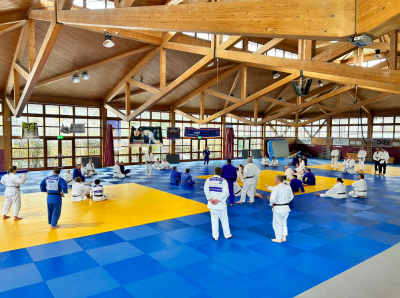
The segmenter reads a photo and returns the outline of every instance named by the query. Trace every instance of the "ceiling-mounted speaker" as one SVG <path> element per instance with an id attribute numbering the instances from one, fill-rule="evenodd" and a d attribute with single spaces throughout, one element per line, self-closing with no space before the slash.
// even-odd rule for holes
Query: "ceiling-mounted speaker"
<path id="1" fill-rule="evenodd" d="M 301 75 L 299 79 L 292 80 L 291 82 L 294 90 L 297 96 L 307 96 L 311 87 L 312 81 L 312 79 L 310 78 L 304 78 L 303 73 L 301 70 Z"/>

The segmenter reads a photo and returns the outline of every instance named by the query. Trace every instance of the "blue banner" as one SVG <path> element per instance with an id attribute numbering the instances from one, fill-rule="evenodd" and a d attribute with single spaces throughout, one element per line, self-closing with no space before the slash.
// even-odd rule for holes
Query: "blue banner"
<path id="1" fill-rule="evenodd" d="M 185 137 L 220 137 L 220 129 L 218 128 L 203 128 L 199 129 L 195 128 L 187 127 L 185 129 Z"/>

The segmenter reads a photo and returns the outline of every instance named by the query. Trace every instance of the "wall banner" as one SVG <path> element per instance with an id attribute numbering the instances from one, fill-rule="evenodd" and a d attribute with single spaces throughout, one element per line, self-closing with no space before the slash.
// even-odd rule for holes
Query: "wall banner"
<path id="1" fill-rule="evenodd" d="M 180 139 L 180 128 L 178 127 L 168 127 L 167 130 L 167 139 Z"/>
<path id="2" fill-rule="evenodd" d="M 312 141 L 312 139 L 310 138 L 297 138 L 297 142 L 295 143 L 300 144 L 304 144 L 311 145 Z"/>
<path id="3" fill-rule="evenodd" d="M 130 146 L 141 147 L 163 146 L 162 134 L 161 127 L 146 127 L 142 126 L 137 129 L 135 127 L 131 127 L 130 144 Z"/>
<path id="4" fill-rule="evenodd" d="M 23 121 L 22 126 L 22 139 L 37 139 L 39 138 L 38 131 L 37 123 L 24 123 Z"/>
<path id="5" fill-rule="evenodd" d="M 78 124 L 72 123 L 71 122 L 70 127 L 62 125 L 61 129 L 60 127 L 60 132 L 65 134 L 80 133 L 85 133 L 85 124 Z"/>
<path id="6" fill-rule="evenodd" d="M 220 137 L 220 129 L 218 128 L 203 128 L 199 129 L 190 127 L 185 127 L 185 137 Z"/>
<path id="7" fill-rule="evenodd" d="M 372 147 L 392 147 L 392 140 L 388 139 L 373 139 L 372 142 Z"/>
<path id="8" fill-rule="evenodd" d="M 348 139 L 333 139 L 333 146 L 350 146 L 350 140 Z"/>

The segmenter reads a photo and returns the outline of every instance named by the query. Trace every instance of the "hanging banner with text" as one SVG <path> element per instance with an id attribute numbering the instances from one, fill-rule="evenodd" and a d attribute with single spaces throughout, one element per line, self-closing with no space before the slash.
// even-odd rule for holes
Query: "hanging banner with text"
<path id="1" fill-rule="evenodd" d="M 178 127 L 168 127 L 167 130 L 167 139 L 172 139 L 172 140 L 176 139 L 180 139 L 180 128 Z"/>
<path id="2" fill-rule="evenodd" d="M 39 138 L 38 129 L 37 123 L 24 123 L 23 121 L 22 126 L 22 139 L 37 139 Z"/>
<path id="3" fill-rule="evenodd" d="M 185 137 L 220 137 L 220 129 L 218 128 L 206 128 L 196 129 L 198 128 L 185 127 Z"/>
<path id="4" fill-rule="evenodd" d="M 336 146 L 350 146 L 350 140 L 348 139 L 333 139 L 333 145 Z"/>
<path id="5" fill-rule="evenodd" d="M 163 146 L 162 134 L 161 127 L 146 127 L 142 126 L 137 129 L 135 127 L 131 127 L 130 144 L 130 146 L 140 147 Z"/>
<path id="6" fill-rule="evenodd" d="M 388 139 L 373 139 L 372 142 L 372 147 L 392 147 L 392 140 Z"/>
<path id="7" fill-rule="evenodd" d="M 304 144 L 311 145 L 312 141 L 311 138 L 297 138 L 297 144 Z"/>

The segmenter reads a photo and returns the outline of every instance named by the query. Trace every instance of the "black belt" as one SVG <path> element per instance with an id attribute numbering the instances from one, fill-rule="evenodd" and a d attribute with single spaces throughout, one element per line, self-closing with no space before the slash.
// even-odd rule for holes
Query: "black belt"
<path id="1" fill-rule="evenodd" d="M 273 204 L 273 206 L 282 206 L 289 205 L 289 203 L 284 203 L 286 204 Z"/>
<path id="2" fill-rule="evenodd" d="M 246 177 L 243 179 L 247 179 L 255 177 L 256 176 L 252 176 L 250 177 Z"/>
<path id="3" fill-rule="evenodd" d="M 340 195 L 345 194 L 347 193 L 338 193 Z"/>
<path id="4" fill-rule="evenodd" d="M 147 164 L 152 162 L 145 162 Z"/>
<path id="5" fill-rule="evenodd" d="M 9 187 L 14 188 L 18 188 L 19 189 L 21 187 L 17 186 L 6 186 L 6 188 L 11 188 Z"/>
<path id="6" fill-rule="evenodd" d="M 48 193 L 48 195 L 63 195 L 60 193 Z"/>
<path id="7" fill-rule="evenodd" d="M 93 196 L 100 197 L 105 196 L 103 195 L 95 195 Z"/>
<path id="8" fill-rule="evenodd" d="M 361 190 L 363 191 L 357 190 L 354 191 L 361 192 L 367 192 L 367 190 Z"/>
<path id="9" fill-rule="evenodd" d="M 240 189 L 239 191 L 234 194 L 236 195 L 243 190 Z"/>
<path id="10" fill-rule="evenodd" d="M 69 183 L 73 181 L 74 180 L 71 180 L 69 181 L 66 182 Z"/>
<path id="11" fill-rule="evenodd" d="M 235 179 L 231 179 L 225 178 L 226 180 L 233 181 L 237 181 Z"/>
<path id="12" fill-rule="evenodd" d="M 81 197 L 81 195 L 72 195 L 72 197 Z"/>

